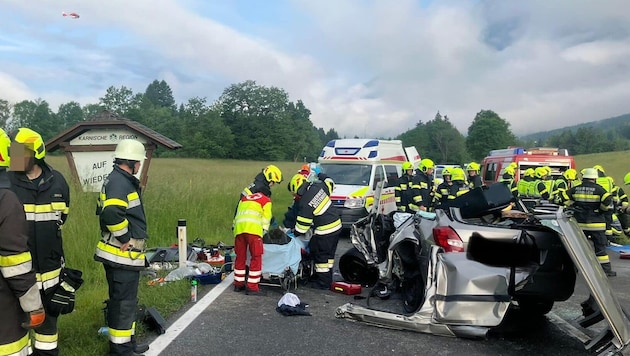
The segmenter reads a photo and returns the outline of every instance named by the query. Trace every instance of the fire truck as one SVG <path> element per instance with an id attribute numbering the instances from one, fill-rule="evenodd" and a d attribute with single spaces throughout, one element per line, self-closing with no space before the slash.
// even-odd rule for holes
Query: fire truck
<path id="1" fill-rule="evenodd" d="M 538 147 L 526 149 L 522 147 L 509 147 L 506 149 L 491 150 L 488 155 L 482 162 L 481 171 L 481 176 L 485 186 L 499 181 L 505 169 L 510 163 L 515 162 L 517 166 L 514 177 L 517 182 L 526 169 L 544 166 L 549 166 L 552 170 L 552 179 L 555 179 L 562 175 L 568 168 L 576 168 L 574 157 L 569 154 L 567 149 L 548 147 Z"/>

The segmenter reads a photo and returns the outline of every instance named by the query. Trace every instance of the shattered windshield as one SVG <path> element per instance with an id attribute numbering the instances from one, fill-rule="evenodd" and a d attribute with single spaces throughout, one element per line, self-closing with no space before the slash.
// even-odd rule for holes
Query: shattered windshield
<path id="1" fill-rule="evenodd" d="M 321 164 L 322 170 L 323 172 L 333 179 L 336 184 L 347 185 L 369 185 L 372 169 L 372 165 L 342 164 Z"/>

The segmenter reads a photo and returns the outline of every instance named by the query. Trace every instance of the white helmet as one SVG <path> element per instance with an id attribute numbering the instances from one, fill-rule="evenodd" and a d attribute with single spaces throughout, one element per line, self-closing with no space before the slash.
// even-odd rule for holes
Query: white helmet
<path id="1" fill-rule="evenodd" d="M 130 139 L 124 139 L 119 142 L 114 153 L 114 157 L 118 159 L 124 159 L 134 161 L 142 161 L 146 158 L 146 154 L 144 145 L 140 142 L 136 140 Z"/>
<path id="2" fill-rule="evenodd" d="M 588 168 L 584 169 L 582 176 L 583 179 L 597 179 L 598 177 L 598 171 L 594 168 Z"/>

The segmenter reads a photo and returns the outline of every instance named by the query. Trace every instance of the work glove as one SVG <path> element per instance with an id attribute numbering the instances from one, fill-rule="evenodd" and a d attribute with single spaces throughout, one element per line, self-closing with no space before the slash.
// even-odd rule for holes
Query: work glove
<path id="1" fill-rule="evenodd" d="M 57 316 L 61 314 L 67 314 L 73 311 L 75 306 L 75 288 L 74 288 L 66 282 L 64 281 L 56 288 L 48 304 L 48 311 L 51 316 Z"/>
<path id="2" fill-rule="evenodd" d="M 28 317 L 28 320 L 22 323 L 21 326 L 25 329 L 33 329 L 38 327 L 42 325 L 45 319 L 45 310 L 42 308 L 32 311 L 27 313 Z"/>

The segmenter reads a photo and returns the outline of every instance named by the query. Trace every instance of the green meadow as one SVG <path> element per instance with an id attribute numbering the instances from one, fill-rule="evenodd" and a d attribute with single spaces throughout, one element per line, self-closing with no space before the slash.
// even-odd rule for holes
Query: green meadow
<path id="1" fill-rule="evenodd" d="M 268 162 L 248 161 L 159 158 L 151 161 L 148 182 L 143 197 L 148 221 L 149 247 L 169 246 L 177 243 L 176 228 L 178 219 L 186 219 L 188 241 L 198 238 L 205 240 L 207 244 L 215 244 L 220 241 L 229 245 L 233 243 L 231 232 L 231 221 L 240 192 Z M 48 162 L 65 175 L 71 186 L 71 203 L 69 219 L 64 227 L 64 244 L 68 267 L 83 270 L 85 282 L 77 294 L 76 312 L 60 317 L 59 326 L 60 351 L 64 355 L 106 354 L 107 350 L 107 338 L 97 335 L 98 328 L 104 324 L 102 303 L 107 297 L 107 286 L 102 265 L 93 260 L 94 249 L 100 235 L 97 217 L 95 213 L 96 193 L 85 193 L 72 181 L 66 158 L 61 156 L 48 157 Z M 147 286 L 148 278 L 142 278 L 140 288 L 140 303 L 157 308 L 166 319 L 189 302 L 189 286 L 186 280 L 168 283 L 162 286 Z M 598 164 L 602 165 L 618 184 L 623 184 L 623 177 L 630 169 L 627 158 L 629 151 L 585 155 L 576 157 L 578 170 Z M 283 170 L 284 182 L 272 188 L 274 215 L 280 222 L 292 199 L 286 188 L 286 183 L 299 168 L 302 163 L 286 162 L 273 162 Z M 140 337 L 144 332 L 140 326 Z"/>
<path id="2" fill-rule="evenodd" d="M 189 242 L 196 238 L 202 238 L 208 245 L 220 242 L 230 245 L 234 243 L 231 233 L 231 221 L 240 192 L 250 183 L 255 175 L 270 162 L 163 158 L 151 160 L 147 185 L 143 195 L 150 239 L 148 247 L 169 246 L 177 243 L 176 231 L 178 219 L 187 219 L 187 238 Z M 107 337 L 97 335 L 97 330 L 105 323 L 103 315 L 103 301 L 107 299 L 107 286 L 102 265 L 93 260 L 94 249 L 100 237 L 98 221 L 95 211 L 97 193 L 84 193 L 79 186 L 72 181 L 68 163 L 63 156 L 52 156 L 47 158 L 47 162 L 64 174 L 71 187 L 71 201 L 69 218 L 63 228 L 64 247 L 68 266 L 83 271 L 85 283 L 77 293 L 75 312 L 59 317 L 59 346 L 62 355 L 107 354 Z M 139 303 L 156 308 L 166 318 L 189 302 L 190 287 L 186 280 L 168 283 L 161 286 L 150 286 L 146 283 L 151 279 L 145 276 L 141 281 L 139 292 Z M 284 173 L 282 184 L 272 187 L 273 209 L 274 215 L 280 222 L 292 198 L 285 185 L 300 167 L 301 163 L 285 162 L 274 162 Z M 144 331 L 140 327 L 140 337 Z"/>

